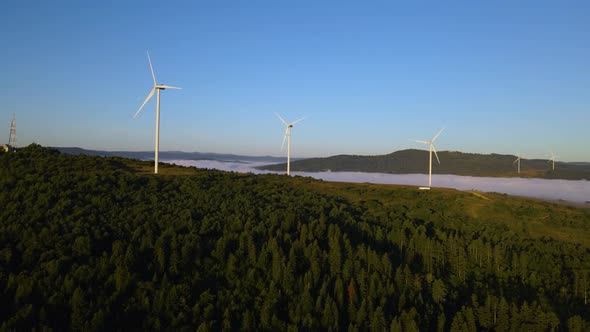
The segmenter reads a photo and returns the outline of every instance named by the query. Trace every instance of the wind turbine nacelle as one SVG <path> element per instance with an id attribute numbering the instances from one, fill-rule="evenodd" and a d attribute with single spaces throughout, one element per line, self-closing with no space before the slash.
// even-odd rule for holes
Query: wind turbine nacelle
<path id="1" fill-rule="evenodd" d="M 156 85 L 155 88 L 161 90 L 170 89 L 174 89 L 178 90 L 182 89 L 180 87 L 170 86 L 163 84 L 159 84 L 161 85 Z"/>

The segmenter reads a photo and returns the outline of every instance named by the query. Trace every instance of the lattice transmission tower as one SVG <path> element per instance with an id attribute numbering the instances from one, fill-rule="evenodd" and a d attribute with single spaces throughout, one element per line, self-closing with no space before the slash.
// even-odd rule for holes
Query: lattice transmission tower
<path id="1" fill-rule="evenodd" d="M 9 141 L 8 145 L 13 148 L 15 148 L 17 147 L 16 128 L 16 124 L 14 112 L 12 115 L 10 131 Z"/>

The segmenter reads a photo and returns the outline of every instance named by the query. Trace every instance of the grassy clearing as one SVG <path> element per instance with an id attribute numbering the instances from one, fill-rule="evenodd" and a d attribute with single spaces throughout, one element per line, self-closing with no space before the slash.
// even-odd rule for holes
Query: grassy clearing
<path id="1" fill-rule="evenodd" d="M 493 193 L 482 193 L 470 191 L 461 191 L 443 188 L 434 188 L 428 192 L 418 190 L 416 187 L 392 185 L 339 183 L 318 181 L 311 184 L 310 187 L 323 193 L 341 197 L 353 204 L 360 204 L 369 210 L 373 207 L 390 207 L 403 205 L 411 209 L 422 209 L 426 206 L 442 215 L 448 220 L 461 220 L 466 223 L 479 224 L 490 224 L 506 228 L 522 237 L 537 239 L 545 238 L 580 244 L 590 249 L 590 211 L 549 202 Z"/>

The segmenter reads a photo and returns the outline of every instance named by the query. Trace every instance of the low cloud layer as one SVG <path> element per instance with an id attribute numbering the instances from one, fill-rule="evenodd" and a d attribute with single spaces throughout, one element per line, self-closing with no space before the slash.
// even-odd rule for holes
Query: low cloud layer
<path id="1" fill-rule="evenodd" d="M 551 180 L 541 179 L 507 178 L 494 178 L 448 175 L 439 175 L 435 174 L 432 181 L 434 187 L 443 187 L 461 190 L 476 190 L 486 192 L 494 192 L 552 200 L 563 200 L 581 203 L 590 201 L 590 181 Z M 295 175 L 307 176 L 327 181 L 364 183 L 393 184 L 425 186 L 428 182 L 428 176 L 421 174 L 394 174 L 351 172 L 291 172 Z M 268 163 L 226 162 L 207 160 L 175 160 L 167 162 L 179 165 L 238 172 L 259 174 L 276 172 L 254 169 L 258 166 L 266 165 Z"/>

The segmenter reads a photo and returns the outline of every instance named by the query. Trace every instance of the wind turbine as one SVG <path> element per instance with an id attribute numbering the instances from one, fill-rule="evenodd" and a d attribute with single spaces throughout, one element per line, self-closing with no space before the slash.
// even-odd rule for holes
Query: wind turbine
<path id="1" fill-rule="evenodd" d="M 513 163 L 513 164 L 518 163 L 518 174 L 520 174 L 520 171 L 521 167 L 520 169 L 521 162 L 521 158 L 519 153 L 517 153 L 517 158 Z"/>
<path id="2" fill-rule="evenodd" d="M 286 139 L 288 141 L 287 146 L 288 144 L 287 153 L 287 176 L 291 175 L 290 174 L 290 165 L 291 143 L 291 128 L 297 123 L 303 120 L 305 118 L 301 118 L 291 123 L 287 123 L 279 114 L 275 112 L 275 114 L 281 121 L 286 127 L 286 129 L 281 148 L 281 151 L 284 147 L 285 141 Z"/>
<path id="3" fill-rule="evenodd" d="M 151 73 L 154 85 L 152 89 L 143 103 L 133 116 L 136 118 L 140 112 L 157 90 L 156 107 L 156 118 L 155 141 L 155 162 L 154 173 L 157 174 L 158 172 L 158 164 L 159 142 L 159 133 L 160 111 L 160 91 L 167 89 L 182 89 L 179 87 L 170 86 L 162 84 L 157 84 L 153 68 L 149 54 L 149 52 L 147 52 L 148 61 L 150 66 Z"/>
<path id="4" fill-rule="evenodd" d="M 547 161 L 550 162 L 552 162 L 552 170 L 555 170 L 555 164 L 556 158 L 557 158 L 559 157 L 555 155 L 553 151 L 551 153 L 551 159 Z"/>
<path id="5" fill-rule="evenodd" d="M 411 139 L 411 141 L 413 141 L 429 145 L 429 182 L 428 187 L 420 187 L 420 189 L 422 189 L 429 190 L 431 186 L 432 170 L 432 153 L 433 151 L 435 155 L 439 164 L 440 164 L 440 161 L 433 143 L 439 136 L 443 131 L 445 129 L 443 128 L 434 136 L 432 140 L 428 141 L 420 140 L 415 140 Z"/>

